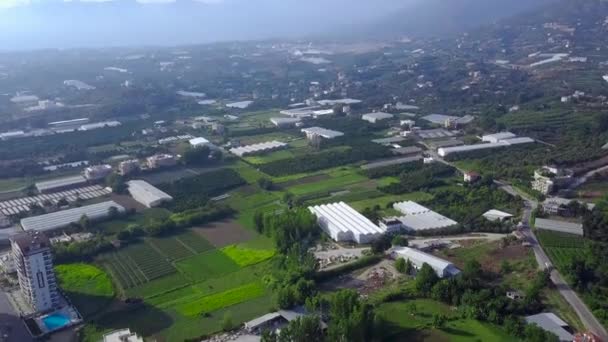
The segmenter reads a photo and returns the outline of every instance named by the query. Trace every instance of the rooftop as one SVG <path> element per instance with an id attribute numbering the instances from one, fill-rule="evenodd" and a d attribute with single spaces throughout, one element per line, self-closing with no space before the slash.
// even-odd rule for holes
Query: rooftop
<path id="1" fill-rule="evenodd" d="M 554 334 L 557 335 L 560 341 L 573 341 L 574 337 L 570 332 L 565 329 L 569 325 L 553 313 L 548 312 L 546 313 L 542 313 L 526 317 L 525 319 L 528 324 L 535 324 L 541 328 Z"/>
<path id="2" fill-rule="evenodd" d="M 80 175 L 74 176 L 61 178 L 53 179 L 46 181 L 37 182 L 35 185 L 39 191 L 51 190 L 57 188 L 68 186 L 81 184 L 86 183 L 86 178 Z"/>
<path id="3" fill-rule="evenodd" d="M 310 134 L 315 134 L 327 139 L 330 139 L 342 136 L 344 135 L 344 133 L 319 127 L 311 127 L 309 128 L 305 128 L 301 130 L 303 133 Z"/>
<path id="4" fill-rule="evenodd" d="M 565 233 L 573 234 L 582 236 L 584 234 L 583 227 L 582 223 L 575 223 L 566 221 L 547 219 L 540 218 L 536 218 L 535 222 L 535 226 L 537 229 L 541 229 L 555 231 Z"/>
<path id="5" fill-rule="evenodd" d="M 42 215 L 22 219 L 20 223 L 23 229 L 27 231 L 48 231 L 65 227 L 72 223 L 76 223 L 80 220 L 82 216 L 86 216 L 90 219 L 93 220 L 109 216 L 109 208 L 114 207 L 121 212 L 125 211 L 124 207 L 113 201 L 108 201 L 90 205 L 64 210 Z"/>

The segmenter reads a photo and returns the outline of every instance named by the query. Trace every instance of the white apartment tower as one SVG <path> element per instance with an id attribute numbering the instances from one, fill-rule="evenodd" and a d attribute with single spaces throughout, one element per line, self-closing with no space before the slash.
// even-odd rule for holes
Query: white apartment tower
<path id="1" fill-rule="evenodd" d="M 26 232 L 17 235 L 11 238 L 11 244 L 14 262 L 17 270 L 20 287 L 23 295 L 29 302 L 34 310 L 38 312 L 44 312 L 56 308 L 60 305 L 60 297 L 54 272 L 52 259 L 51 246 L 49 239 L 42 232 Z"/>

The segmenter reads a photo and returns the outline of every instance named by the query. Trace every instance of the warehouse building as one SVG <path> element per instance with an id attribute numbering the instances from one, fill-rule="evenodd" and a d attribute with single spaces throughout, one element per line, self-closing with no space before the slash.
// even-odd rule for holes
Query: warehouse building
<path id="1" fill-rule="evenodd" d="M 487 135 L 482 136 L 481 140 L 484 142 L 495 143 L 507 139 L 511 139 L 516 137 L 516 135 L 510 132 L 501 132 L 499 133 Z"/>
<path id="2" fill-rule="evenodd" d="M 484 143 L 480 144 L 468 145 L 449 147 L 443 147 L 438 149 L 438 154 L 443 157 L 445 157 L 451 154 L 487 149 L 491 149 L 507 147 L 515 145 L 525 144 L 529 143 L 533 143 L 536 141 L 528 137 L 518 137 L 516 138 L 506 139 L 493 143 Z"/>
<path id="3" fill-rule="evenodd" d="M 394 209 L 404 214 L 404 216 L 394 218 L 401 222 L 403 229 L 410 231 L 417 231 L 439 229 L 452 227 L 458 225 L 458 223 L 442 215 L 412 201 L 406 201 L 404 202 L 399 202 L 392 205 Z"/>
<path id="4" fill-rule="evenodd" d="M 78 175 L 79 176 L 74 176 L 54 179 L 46 181 L 38 182 L 35 185 L 36 189 L 41 193 L 47 193 L 65 190 L 85 185 L 87 181 L 85 177 Z"/>
<path id="5" fill-rule="evenodd" d="M 146 182 L 142 180 L 132 180 L 127 182 L 128 190 L 130 194 L 136 201 L 149 208 L 156 207 L 166 202 L 172 201 L 174 199 L 172 197 L 159 189 Z"/>
<path id="6" fill-rule="evenodd" d="M 373 112 L 375 113 L 370 113 L 362 115 L 362 119 L 371 123 L 374 124 L 380 121 L 385 120 L 391 119 L 395 116 L 392 114 L 381 112 Z"/>
<path id="7" fill-rule="evenodd" d="M 513 215 L 499 210 L 493 209 L 486 211 L 482 216 L 485 218 L 490 221 L 504 221 L 509 220 L 513 218 Z"/>
<path id="8" fill-rule="evenodd" d="M 307 137 L 307 139 L 311 140 L 315 138 L 317 136 L 321 137 L 325 139 L 333 139 L 339 137 L 344 136 L 344 133 L 319 127 L 311 127 L 309 128 L 305 128 L 300 131 L 304 133 L 305 133 Z"/>
<path id="9" fill-rule="evenodd" d="M 120 212 L 124 212 L 125 208 L 113 201 L 109 201 L 91 205 L 55 212 L 48 214 L 21 219 L 20 224 L 25 231 L 39 231 L 48 232 L 63 228 L 73 223 L 77 223 L 84 216 L 88 217 L 91 220 L 100 220 L 106 218 L 110 215 L 110 208 L 114 207 Z"/>
<path id="10" fill-rule="evenodd" d="M 197 138 L 190 139 L 189 142 L 190 146 L 196 148 L 200 147 L 207 146 L 211 145 L 211 142 L 205 138 L 201 137 L 195 137 Z"/>
<path id="11" fill-rule="evenodd" d="M 230 149 L 230 152 L 240 157 L 248 156 L 251 155 L 267 153 L 273 151 L 281 149 L 288 147 L 288 144 L 282 142 L 276 141 L 270 141 L 272 142 L 267 142 L 245 146 Z"/>
<path id="12" fill-rule="evenodd" d="M 394 259 L 402 258 L 411 262 L 414 267 L 418 270 L 426 263 L 436 272 L 437 276 L 441 278 L 452 277 L 458 275 L 461 271 L 450 262 L 413 248 L 407 247 L 399 247 L 394 249 L 391 254 Z"/>
<path id="13" fill-rule="evenodd" d="M 558 337 L 559 341 L 574 341 L 574 337 L 571 332 L 572 330 L 566 322 L 565 322 L 552 312 L 547 312 L 525 317 L 526 323 L 530 324 L 534 324 L 546 331 L 554 334 Z"/>
<path id="14" fill-rule="evenodd" d="M 110 121 L 98 122 L 94 123 L 86 124 L 81 125 L 78 129 L 80 131 L 89 131 L 104 128 L 121 126 L 121 122 L 114 120 Z"/>
<path id="15" fill-rule="evenodd" d="M 343 202 L 327 204 L 309 207 L 309 209 L 317 218 L 318 223 L 323 230 L 335 241 L 340 242 L 352 241 L 361 244 L 365 244 L 370 243 L 380 237 L 386 231 L 384 230 Z"/>
<path id="16" fill-rule="evenodd" d="M 579 223 L 575 223 L 571 222 L 555 220 L 548 219 L 536 218 L 535 222 L 535 226 L 537 229 L 548 230 L 556 232 L 572 234 L 582 236 L 584 235 L 583 225 Z"/>

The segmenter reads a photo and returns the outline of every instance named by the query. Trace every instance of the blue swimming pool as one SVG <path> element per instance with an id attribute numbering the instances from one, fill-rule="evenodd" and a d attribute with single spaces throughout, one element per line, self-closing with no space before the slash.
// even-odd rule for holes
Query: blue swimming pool
<path id="1" fill-rule="evenodd" d="M 42 321 L 47 329 L 50 331 L 53 331 L 61 328 L 69 324 L 70 322 L 70 318 L 60 313 L 54 313 L 42 318 Z"/>

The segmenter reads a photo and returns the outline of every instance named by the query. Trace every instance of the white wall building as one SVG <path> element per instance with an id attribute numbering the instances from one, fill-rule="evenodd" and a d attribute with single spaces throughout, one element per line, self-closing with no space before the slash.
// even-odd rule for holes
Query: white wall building
<path id="1" fill-rule="evenodd" d="M 448 261 L 442 259 L 413 248 L 407 247 L 399 247 L 392 250 L 392 257 L 396 259 L 399 258 L 403 258 L 410 261 L 415 268 L 419 270 L 426 263 L 435 271 L 438 277 L 442 278 L 455 276 L 461 271 Z"/>
<path id="2" fill-rule="evenodd" d="M 402 229 L 413 231 L 417 231 L 439 229 L 452 227 L 458 225 L 458 223 L 442 215 L 412 201 L 406 201 L 393 204 L 393 208 L 404 214 L 404 216 L 394 218 L 402 222 Z"/>
<path id="3" fill-rule="evenodd" d="M 516 135 L 510 132 L 501 132 L 499 133 L 491 134 L 482 136 L 482 141 L 492 143 L 496 143 L 502 140 L 514 138 L 516 137 Z"/>
<path id="4" fill-rule="evenodd" d="M 238 147 L 230 149 L 230 152 L 240 157 L 251 155 L 267 153 L 273 151 L 286 148 L 290 145 L 279 141 L 271 141 L 267 142 L 245 146 Z"/>
<path id="5" fill-rule="evenodd" d="M 127 327 L 126 329 L 121 329 L 112 331 L 103 335 L 103 342 L 142 342 L 144 341 L 142 337 L 138 336 L 135 332 L 131 332 Z"/>
<path id="6" fill-rule="evenodd" d="M 118 170 L 121 175 L 127 175 L 132 173 L 140 169 L 140 164 L 139 160 L 135 159 L 131 160 L 122 161 L 118 166 Z"/>
<path id="7" fill-rule="evenodd" d="M 105 164 L 103 165 L 98 165 L 92 166 L 85 168 L 84 173 L 85 178 L 89 180 L 99 180 L 104 178 L 109 175 L 112 171 L 112 166 L 110 165 Z"/>
<path id="8" fill-rule="evenodd" d="M 72 223 L 77 223 L 83 216 L 87 216 L 91 221 L 102 219 L 108 217 L 110 214 L 110 208 L 114 207 L 120 212 L 124 212 L 125 208 L 113 201 L 107 201 L 86 206 L 59 211 L 43 215 L 25 218 L 20 221 L 22 228 L 26 231 L 37 231 L 46 232 L 55 230 L 66 227 Z"/>
<path id="9" fill-rule="evenodd" d="M 381 112 L 373 112 L 375 113 L 370 113 L 362 115 L 362 119 L 371 123 L 376 123 L 383 120 L 391 119 L 395 116 L 392 114 Z"/>
<path id="10" fill-rule="evenodd" d="M 177 163 L 177 159 L 175 156 L 168 154 L 159 154 L 147 158 L 147 163 L 149 168 L 154 169 L 158 168 L 165 167 L 175 166 Z"/>
<path id="11" fill-rule="evenodd" d="M 149 208 L 155 207 L 161 205 L 162 203 L 172 201 L 173 199 L 172 197 L 159 189 L 146 182 L 142 180 L 132 180 L 127 182 L 129 194 L 138 202 Z"/>
<path id="12" fill-rule="evenodd" d="M 205 138 L 201 137 L 197 137 L 197 138 L 190 139 L 189 142 L 190 145 L 195 148 L 199 147 L 208 146 L 211 144 L 210 141 Z"/>
<path id="13" fill-rule="evenodd" d="M 327 204 L 309 207 L 309 210 L 317 217 L 318 223 L 323 230 L 334 240 L 338 242 L 351 241 L 362 244 L 370 243 L 385 233 L 385 230 L 379 227 L 364 216 L 343 202 Z"/>
<path id="14" fill-rule="evenodd" d="M 51 249 L 51 244 L 48 238 L 42 232 L 25 232 L 11 238 L 11 244 L 13 257 L 17 271 L 20 288 L 23 296 L 29 303 L 36 312 L 44 312 L 59 307 L 60 303 L 60 295 L 58 291 L 53 265 Z"/>
<path id="15" fill-rule="evenodd" d="M 333 139 L 339 137 L 344 136 L 344 133 L 319 127 L 308 127 L 310 128 L 305 128 L 300 131 L 304 133 L 305 133 L 307 137 L 307 139 L 312 140 L 315 136 L 319 136 L 326 139 Z"/>

